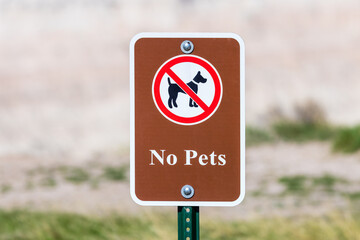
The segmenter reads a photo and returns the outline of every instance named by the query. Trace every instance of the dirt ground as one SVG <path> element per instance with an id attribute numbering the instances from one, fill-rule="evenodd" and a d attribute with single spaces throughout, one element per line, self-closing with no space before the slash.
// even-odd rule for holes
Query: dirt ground
<path id="1" fill-rule="evenodd" d="M 325 143 L 309 143 L 301 145 L 280 142 L 247 149 L 246 158 L 246 196 L 244 201 L 240 206 L 232 208 L 204 208 L 202 211 L 205 217 L 220 217 L 228 219 L 267 216 L 282 216 L 319 215 L 335 211 L 349 211 L 352 202 L 343 194 L 359 191 L 360 176 L 356 173 L 360 172 L 360 153 L 351 155 L 333 154 L 329 145 Z M 128 180 L 118 181 L 101 181 L 96 188 L 92 187 L 89 181 L 77 184 L 59 179 L 55 186 L 43 186 L 40 181 L 36 181 L 29 173 L 33 170 L 42 168 L 49 169 L 60 166 L 75 166 L 90 170 L 96 168 L 121 164 L 127 165 L 129 160 L 127 157 L 117 156 L 102 156 L 95 159 L 90 159 L 79 164 L 75 164 L 69 160 L 58 159 L 51 161 L 47 161 L 36 159 L 31 159 L 24 157 L 1 159 L 0 164 L 0 186 L 11 185 L 11 189 L 1 192 L 0 208 L 27 208 L 45 210 L 67 211 L 93 215 L 109 214 L 114 212 L 134 214 L 145 213 L 156 211 L 175 211 L 175 208 L 143 207 L 136 205 L 130 198 Z M 279 183 L 280 178 L 286 176 L 293 176 L 318 177 L 327 175 L 341 179 L 347 183 L 335 183 L 333 191 L 325 192 L 320 189 L 314 189 L 309 193 L 302 192 L 290 194 L 284 194 L 284 186 Z M 27 185 L 31 179 L 33 185 L 30 189 Z"/>
<path id="2" fill-rule="evenodd" d="M 29 171 L 40 167 L 77 166 L 96 172 L 95 166 L 128 164 L 129 130 L 129 76 L 128 45 L 132 36 L 142 31 L 195 32 L 235 32 L 244 38 L 246 46 L 246 117 L 248 125 L 266 126 L 271 122 L 273 109 L 278 109 L 288 116 L 292 117 L 294 106 L 311 99 L 320 105 L 326 113 L 328 121 L 334 124 L 357 124 L 360 119 L 360 83 L 359 79 L 360 73 L 360 4 L 359 0 L 333 1 L 324 0 L 306 1 L 221 1 L 199 0 L 150 1 L 140 0 L 132 1 L 118 0 L 70 1 L 54 0 L 12 1 L 0 0 L 0 208 L 27 207 L 38 209 L 52 209 L 85 213 L 130 212 L 144 212 L 145 208 L 137 206 L 130 200 L 128 181 L 105 181 L 100 183 L 98 188 L 92 188 L 89 183 L 75 184 L 57 179 L 56 186 L 29 186 Z M 328 143 L 309 143 L 302 145 L 286 143 L 276 143 L 247 149 L 247 198 L 241 206 L 234 208 L 214 208 L 204 209 L 204 214 L 228 217 L 240 217 L 258 215 L 320 214 L 327 211 L 347 208 L 349 203 L 343 192 L 358 191 L 359 154 L 349 155 L 332 154 Z M 280 177 L 301 174 L 309 177 L 328 174 L 343 178 L 350 182 L 344 191 L 336 188 L 337 194 L 316 192 L 304 197 L 294 194 L 282 195 L 285 187 L 278 182 Z"/>

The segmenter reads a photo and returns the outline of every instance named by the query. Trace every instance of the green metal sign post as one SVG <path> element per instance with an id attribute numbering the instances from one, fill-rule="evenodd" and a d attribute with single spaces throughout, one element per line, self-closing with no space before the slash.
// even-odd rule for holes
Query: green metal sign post
<path id="1" fill-rule="evenodd" d="M 198 240 L 200 239 L 199 224 L 199 207 L 185 207 L 179 206 L 178 209 L 178 240 Z"/>

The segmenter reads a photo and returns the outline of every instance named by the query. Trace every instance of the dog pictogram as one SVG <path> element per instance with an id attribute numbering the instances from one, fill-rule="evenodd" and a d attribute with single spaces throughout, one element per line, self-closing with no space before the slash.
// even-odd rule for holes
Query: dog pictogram
<path id="1" fill-rule="evenodd" d="M 178 95 L 178 93 L 184 93 L 186 94 L 184 90 L 181 89 L 177 83 L 171 83 L 169 76 L 168 78 L 168 82 L 169 86 L 168 91 L 169 95 L 168 104 L 169 108 L 172 108 L 172 104 L 175 106 L 173 107 L 178 107 L 177 103 L 176 102 Z M 207 79 L 202 76 L 200 71 L 198 71 L 198 72 L 194 78 L 189 82 L 187 84 L 194 92 L 196 95 L 198 92 L 198 84 L 201 83 L 206 83 Z M 190 96 L 189 103 L 189 107 L 198 107 L 198 105 Z"/>
<path id="2" fill-rule="evenodd" d="M 200 123 L 206 120 L 212 116 L 220 105 L 222 94 L 222 85 L 220 76 L 214 66 L 206 60 L 198 56 L 192 55 L 179 55 L 168 60 L 160 67 L 154 77 L 152 90 L 154 102 L 156 106 L 162 115 L 169 120 L 175 123 L 183 125 L 192 125 Z"/>

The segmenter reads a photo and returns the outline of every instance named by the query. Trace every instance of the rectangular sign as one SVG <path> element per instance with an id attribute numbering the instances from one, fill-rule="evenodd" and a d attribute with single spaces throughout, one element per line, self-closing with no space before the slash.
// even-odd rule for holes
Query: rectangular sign
<path id="1" fill-rule="evenodd" d="M 130 138 L 130 181 L 131 195 L 134 201 L 141 205 L 166 206 L 235 206 L 243 200 L 245 193 L 245 57 L 244 41 L 237 35 L 230 33 L 142 33 L 135 36 L 130 42 L 130 93 L 131 97 Z"/>

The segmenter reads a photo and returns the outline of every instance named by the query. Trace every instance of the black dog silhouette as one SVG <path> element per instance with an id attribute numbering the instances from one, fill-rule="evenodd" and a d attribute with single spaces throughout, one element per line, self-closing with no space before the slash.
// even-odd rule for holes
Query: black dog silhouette
<path id="1" fill-rule="evenodd" d="M 169 95 L 168 104 L 169 108 L 172 108 L 172 104 L 175 106 L 173 107 L 178 107 L 177 103 L 176 102 L 178 95 L 179 92 L 184 93 L 185 93 L 178 85 L 177 83 L 173 84 L 170 82 L 170 78 L 168 76 L 168 81 L 169 85 L 168 90 Z M 198 84 L 201 83 L 206 83 L 207 79 L 205 79 L 201 74 L 199 70 L 198 72 L 192 81 L 188 82 L 187 84 L 197 95 L 198 89 Z M 198 107 L 198 106 L 195 101 L 194 102 L 192 98 L 190 98 L 189 105 L 191 107 Z"/>

